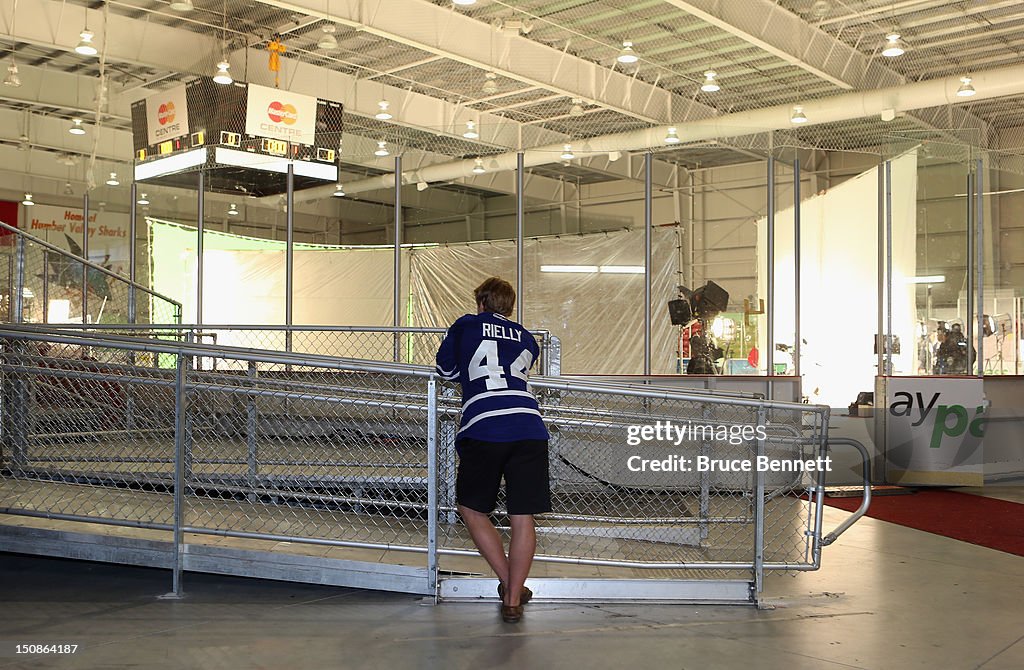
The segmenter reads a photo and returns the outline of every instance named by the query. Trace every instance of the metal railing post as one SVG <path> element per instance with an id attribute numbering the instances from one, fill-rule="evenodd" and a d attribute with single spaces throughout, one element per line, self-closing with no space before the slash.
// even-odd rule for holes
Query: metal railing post
<path id="1" fill-rule="evenodd" d="M 764 567 L 765 526 L 764 521 L 765 497 L 765 482 L 763 470 L 759 467 L 754 467 L 755 486 L 754 495 L 754 554 L 753 558 L 754 566 L 754 601 L 758 600 L 763 587 Z M 760 438 L 756 440 L 756 455 L 758 462 L 765 454 L 765 440 Z M 765 406 L 761 405 L 757 410 L 758 426 L 765 426 L 767 422 Z"/>
<path id="2" fill-rule="evenodd" d="M 164 596 L 170 598 L 182 598 L 183 538 L 183 497 L 186 478 L 185 467 L 185 445 L 187 429 L 186 385 L 187 379 L 187 361 L 190 355 L 182 351 L 178 353 L 176 365 L 175 380 L 175 452 L 173 534 L 173 561 L 172 592 Z M 193 336 L 189 332 L 186 336 L 186 342 L 191 344 Z"/>
<path id="3" fill-rule="evenodd" d="M 203 322 L 203 295 L 204 273 L 204 229 L 205 207 L 205 171 L 200 169 L 198 175 L 197 220 L 197 245 L 196 249 L 197 259 L 197 273 L 195 319 L 195 323 L 201 326 Z"/>
<path id="4" fill-rule="evenodd" d="M 43 298 L 42 307 L 42 323 L 49 323 L 49 254 L 44 248 L 43 253 L 42 294 Z"/>
<path id="5" fill-rule="evenodd" d="M 427 553 L 428 587 L 436 596 L 438 583 L 438 562 L 437 541 L 438 519 L 438 490 L 437 413 L 437 384 L 435 376 L 430 376 L 427 385 L 427 469 L 428 511 Z"/>
<path id="6" fill-rule="evenodd" d="M 257 485 L 258 467 L 258 452 L 257 431 L 258 427 L 257 410 L 257 400 L 255 395 L 249 394 L 246 403 L 246 432 L 247 458 L 249 485 L 254 490 L 248 494 L 250 502 L 256 502 L 255 490 Z M 254 383 L 258 373 L 256 361 L 249 361 L 247 375 Z"/>
<path id="7" fill-rule="evenodd" d="M 24 301 L 25 245 L 24 237 L 18 235 L 17 242 L 15 260 L 15 284 L 11 304 L 14 311 L 11 320 L 14 323 L 24 323 Z"/>
<path id="8" fill-rule="evenodd" d="M 294 258 L 294 162 L 289 160 L 286 178 L 286 251 L 285 323 L 287 327 L 285 335 L 285 348 L 287 352 L 292 352 L 293 336 L 291 328 L 293 324 Z"/>
<path id="9" fill-rule="evenodd" d="M 133 178 L 130 188 L 129 217 L 129 278 L 130 282 L 128 288 L 128 322 L 133 325 L 137 320 L 136 289 L 135 285 L 136 279 L 136 250 L 137 184 Z"/>
<path id="10" fill-rule="evenodd" d="M 401 196 L 402 176 L 402 155 L 396 155 L 394 162 L 394 252 L 393 323 L 396 328 L 401 326 L 401 256 L 402 234 L 402 200 Z M 400 362 L 400 347 L 401 335 L 396 332 L 393 337 L 394 342 L 393 361 Z"/>

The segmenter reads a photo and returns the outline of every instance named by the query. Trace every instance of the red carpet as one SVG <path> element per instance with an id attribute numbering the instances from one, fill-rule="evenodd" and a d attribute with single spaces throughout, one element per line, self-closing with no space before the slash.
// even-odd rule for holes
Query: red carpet
<path id="1" fill-rule="evenodd" d="M 916 494 L 873 497 L 867 515 L 873 518 L 1017 555 L 1024 556 L 1024 504 L 1000 500 L 976 495 L 943 490 L 919 490 Z M 830 506 L 850 511 L 857 510 L 862 498 L 830 498 L 826 496 L 825 503 Z"/>

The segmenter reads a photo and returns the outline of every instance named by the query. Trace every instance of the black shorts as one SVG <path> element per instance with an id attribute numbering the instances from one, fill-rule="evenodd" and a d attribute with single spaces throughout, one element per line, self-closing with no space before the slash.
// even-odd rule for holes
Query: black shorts
<path id="1" fill-rule="evenodd" d="M 510 442 L 487 442 L 469 438 L 459 440 L 459 461 L 456 488 L 457 503 L 486 515 L 495 509 L 502 475 L 505 479 L 507 510 L 508 514 L 518 515 L 537 514 L 551 511 L 547 440 L 525 440 Z"/>

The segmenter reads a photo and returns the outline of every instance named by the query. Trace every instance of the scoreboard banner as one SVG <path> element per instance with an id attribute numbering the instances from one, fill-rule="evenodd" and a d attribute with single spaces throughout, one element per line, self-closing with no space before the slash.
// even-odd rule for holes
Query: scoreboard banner
<path id="1" fill-rule="evenodd" d="M 149 96 L 145 100 L 148 143 L 154 145 L 189 134 L 189 118 L 186 100 L 186 88 L 184 84 L 165 91 L 161 91 Z"/>
<path id="2" fill-rule="evenodd" d="M 250 135 L 312 146 L 315 142 L 314 138 L 316 125 L 317 101 L 315 97 L 292 93 L 278 89 L 249 84 L 246 117 L 245 132 Z"/>

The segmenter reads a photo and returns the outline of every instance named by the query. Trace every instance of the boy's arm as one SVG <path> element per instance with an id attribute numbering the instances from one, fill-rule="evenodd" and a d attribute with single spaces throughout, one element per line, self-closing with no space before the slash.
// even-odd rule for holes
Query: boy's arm
<path id="1" fill-rule="evenodd" d="M 436 356 L 436 371 L 440 377 L 446 380 L 454 380 L 458 378 L 459 374 L 456 348 L 457 332 L 461 325 L 456 321 L 448 330 L 440 346 Z"/>

